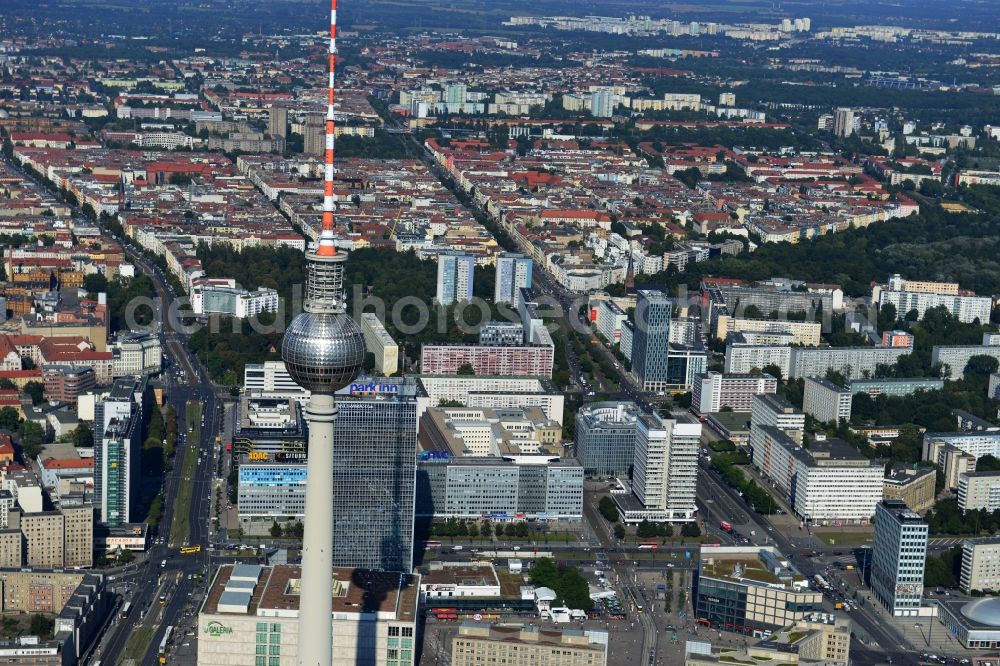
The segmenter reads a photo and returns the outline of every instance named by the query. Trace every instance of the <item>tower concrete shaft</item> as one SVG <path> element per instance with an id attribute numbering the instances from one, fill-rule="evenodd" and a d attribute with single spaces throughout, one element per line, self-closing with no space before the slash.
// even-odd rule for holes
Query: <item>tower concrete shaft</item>
<path id="1" fill-rule="evenodd" d="M 298 636 L 298 665 L 303 666 L 330 666 L 332 662 L 332 558 L 333 536 L 332 510 L 334 453 L 333 446 L 334 425 L 337 409 L 333 395 L 313 393 L 304 413 L 309 424 L 307 469 L 308 475 L 306 491 Z"/>

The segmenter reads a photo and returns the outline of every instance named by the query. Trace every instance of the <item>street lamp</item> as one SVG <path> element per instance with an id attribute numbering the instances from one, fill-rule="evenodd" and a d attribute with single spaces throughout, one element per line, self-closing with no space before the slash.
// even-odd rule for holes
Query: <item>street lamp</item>
<path id="1" fill-rule="evenodd" d="M 931 621 L 927 627 L 929 629 L 925 637 L 923 634 L 922 630 L 925 626 L 919 622 L 914 623 L 914 628 L 918 628 L 920 630 L 922 637 L 924 637 L 925 641 L 927 647 L 930 648 L 930 644 L 931 634 L 933 626 L 933 621 Z"/>

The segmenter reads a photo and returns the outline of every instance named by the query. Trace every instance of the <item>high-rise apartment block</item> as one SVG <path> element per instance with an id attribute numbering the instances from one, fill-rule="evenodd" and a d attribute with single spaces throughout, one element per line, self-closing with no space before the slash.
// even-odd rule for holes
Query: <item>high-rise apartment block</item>
<path id="1" fill-rule="evenodd" d="M 846 379 L 852 379 L 875 375 L 880 366 L 890 366 L 896 363 L 901 356 L 912 354 L 912 347 L 792 347 L 791 352 L 791 363 L 788 376 L 792 378 L 819 377 L 825 376 L 829 369 L 842 373 Z"/>
<path id="2" fill-rule="evenodd" d="M 892 615 L 900 617 L 916 617 L 921 604 L 928 539 L 928 525 L 920 516 L 909 509 L 903 502 L 896 500 L 884 500 L 876 506 L 874 538 L 871 571 L 871 585 L 874 596 Z"/>
<path id="3" fill-rule="evenodd" d="M 0 560 L 5 566 L 18 567 L 24 566 L 41 568 L 88 567 L 93 566 L 94 534 L 94 510 L 90 504 L 65 508 L 50 511 L 26 512 L 19 508 L 10 509 L 7 513 L 7 524 L 5 529 L 0 530 Z"/>
<path id="4" fill-rule="evenodd" d="M 462 83 L 453 83 L 446 86 L 444 97 L 444 102 L 447 104 L 465 104 L 466 102 L 468 89 L 466 84 Z"/>
<path id="5" fill-rule="evenodd" d="M 521 295 L 520 289 L 532 287 L 532 259 L 524 255 L 513 253 L 502 253 L 496 259 L 495 284 L 494 299 L 495 303 L 509 303 L 516 307 L 519 303 Z"/>
<path id="6" fill-rule="evenodd" d="M 442 305 L 448 305 L 460 301 L 467 301 L 472 300 L 475 263 L 475 256 L 456 252 L 442 252 L 437 259 L 437 277 L 436 302 Z"/>
<path id="7" fill-rule="evenodd" d="M 1000 508 L 1000 472 L 992 471 L 984 472 L 964 472 L 959 475 L 958 488 L 958 497 L 959 507 L 962 511 L 983 510 L 991 513 Z"/>
<path id="8" fill-rule="evenodd" d="M 985 431 L 951 432 L 947 433 L 935 432 L 926 432 L 923 436 L 922 459 L 930 461 L 938 465 L 944 473 L 946 488 L 958 488 L 961 474 L 975 471 L 976 461 L 985 454 L 1000 458 L 1000 430 Z"/>
<path id="9" fill-rule="evenodd" d="M 784 397 L 774 394 L 757 394 L 751 398 L 751 430 L 749 442 L 751 450 L 763 443 L 760 427 L 771 426 L 789 435 L 796 443 L 801 443 L 802 435 L 805 425 L 805 414 L 798 410 Z"/>
<path id="10" fill-rule="evenodd" d="M 789 376 L 793 347 L 785 345 L 759 344 L 750 344 L 743 341 L 746 337 L 734 336 L 727 344 L 725 353 L 724 372 L 728 374 L 748 374 L 773 366 L 779 370 L 783 378 Z"/>
<path id="11" fill-rule="evenodd" d="M 368 353 L 373 353 L 375 362 L 374 370 L 381 375 L 392 375 L 398 372 L 399 346 L 387 331 L 375 313 L 364 313 L 359 317 L 359 321 Z"/>
<path id="12" fill-rule="evenodd" d="M 943 379 L 952 379 L 959 378 L 963 375 L 970 360 L 975 356 L 989 356 L 1000 360 L 1000 336 L 985 334 L 983 344 L 979 345 L 936 345 L 931 348 L 931 366 L 941 366 Z"/>
<path id="13" fill-rule="evenodd" d="M 637 523 L 645 520 L 661 522 L 686 522 L 694 520 L 695 507 L 695 490 L 698 468 L 698 448 L 702 425 L 689 414 L 676 413 L 665 419 L 654 413 L 637 411 L 631 414 L 635 419 L 635 440 L 632 467 L 631 494 L 620 493 L 613 495 L 626 523 Z"/>
<path id="14" fill-rule="evenodd" d="M 597 329 L 608 343 L 613 344 L 619 343 L 621 339 L 623 324 L 628 321 L 628 316 L 617 303 L 609 299 L 598 301 L 596 308 L 597 321 L 596 323 Z"/>
<path id="15" fill-rule="evenodd" d="M 747 310 L 752 306 L 772 320 L 788 319 L 789 314 L 806 313 L 805 321 L 815 320 L 817 313 L 829 313 L 843 308 L 843 291 L 838 285 L 812 285 L 784 280 L 773 280 L 753 286 L 746 286 L 736 281 L 714 278 L 705 278 L 702 283 L 703 308 L 707 306 L 711 331 L 717 329 L 716 320 L 721 315 L 745 319 Z"/>
<path id="16" fill-rule="evenodd" d="M 823 423 L 839 423 L 840 420 L 849 421 L 851 416 L 852 400 L 852 392 L 848 389 L 837 385 L 823 377 L 808 377 L 804 379 L 803 411 Z"/>
<path id="17" fill-rule="evenodd" d="M 980 538 L 966 539 L 962 545 L 962 555 L 960 575 L 960 588 L 967 593 L 974 591 L 986 591 L 995 592 L 1000 591 L 1000 537 L 993 536 Z"/>
<path id="18" fill-rule="evenodd" d="M 855 117 L 852 109 L 843 107 L 837 109 L 834 115 L 834 122 L 833 131 L 836 136 L 844 138 L 853 135 L 855 128 Z"/>
<path id="19" fill-rule="evenodd" d="M 932 308 L 943 307 L 961 322 L 970 323 L 977 319 L 981 322 L 989 322 L 992 306 L 992 299 L 987 296 L 977 296 L 973 293 L 958 291 L 956 283 L 940 283 L 918 282 L 905 280 L 898 274 L 891 277 L 886 285 L 875 285 L 872 290 L 872 300 L 881 307 L 892 305 L 900 318 L 912 311 L 916 311 L 918 320 L 922 319 L 927 311 Z"/>
<path id="20" fill-rule="evenodd" d="M 286 138 L 288 126 L 288 113 L 287 109 L 281 107 L 273 106 L 269 109 L 268 120 L 268 132 L 272 138 Z"/>
<path id="21" fill-rule="evenodd" d="M 744 373 L 762 369 L 769 365 L 775 365 L 785 378 L 823 377 L 831 369 L 843 374 L 847 380 L 874 375 L 880 365 L 891 366 L 903 356 L 912 353 L 912 347 L 794 347 L 787 345 L 750 344 L 734 336 L 726 345 L 725 372 Z"/>
<path id="22" fill-rule="evenodd" d="M 726 406 L 736 412 L 750 412 L 753 396 L 760 394 L 774 394 L 777 389 L 777 379 L 765 373 L 757 374 L 740 374 L 711 372 L 698 375 L 692 389 L 692 408 L 700 414 L 718 412 Z"/>
<path id="23" fill-rule="evenodd" d="M 595 117 L 604 118 L 608 118 L 612 117 L 616 105 L 621 98 L 611 89 L 602 89 L 596 91 L 591 94 L 590 103 L 590 108 L 591 114 Z"/>
<path id="24" fill-rule="evenodd" d="M 907 396 L 919 391 L 943 390 L 944 380 L 937 378 L 912 377 L 907 378 L 854 379 L 848 382 L 847 387 L 851 394 L 864 393 L 873 398 L 879 395 L 898 396 Z"/>
<path id="25" fill-rule="evenodd" d="M 454 375 L 465 365 L 471 366 L 475 375 L 538 376 L 551 377 L 554 358 L 554 350 L 552 345 L 538 344 L 526 344 L 517 346 L 449 345 L 428 344 L 421 348 L 421 372 L 431 375 Z"/>
<path id="26" fill-rule="evenodd" d="M 754 465 L 785 497 L 793 511 L 801 520 L 815 524 L 845 523 L 850 524 L 867 524 L 871 520 L 875 505 L 882 500 L 884 492 L 884 465 L 861 454 L 846 442 L 836 439 L 817 439 L 809 442 L 807 448 L 791 436 L 801 437 L 801 433 L 793 431 L 783 432 L 773 426 L 753 426 L 752 435 L 756 437 L 752 460 Z"/>
<path id="27" fill-rule="evenodd" d="M 730 333 L 749 333 L 754 334 L 757 342 L 777 344 L 779 340 L 788 339 L 789 344 L 812 346 L 818 346 L 821 341 L 821 323 L 813 321 L 801 321 L 777 320 L 753 318 L 738 318 L 720 313 L 715 319 L 715 325 L 714 334 L 717 340 L 725 340 Z"/>
<path id="28" fill-rule="evenodd" d="M 117 526 L 123 523 L 135 522 L 140 518 L 134 513 L 137 500 L 140 480 L 140 457 L 144 423 L 148 410 L 152 408 L 147 392 L 147 377 L 117 378 L 106 396 L 95 404 L 94 431 L 95 435 L 94 498 L 99 521 L 110 526 Z"/>
<path id="29" fill-rule="evenodd" d="M 325 148 L 326 135 L 324 122 L 321 116 L 312 115 L 308 117 L 303 125 L 303 150 L 305 154 L 319 156 L 323 155 Z"/>

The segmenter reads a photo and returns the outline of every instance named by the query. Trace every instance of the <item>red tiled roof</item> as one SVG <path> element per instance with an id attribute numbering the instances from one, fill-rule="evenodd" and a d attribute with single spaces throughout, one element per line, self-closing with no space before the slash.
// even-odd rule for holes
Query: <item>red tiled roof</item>
<path id="1" fill-rule="evenodd" d="M 13 132 L 11 135 L 11 142 L 22 141 L 27 141 L 42 140 L 51 141 L 70 142 L 72 141 L 71 137 L 67 134 L 29 133 L 31 132 L 19 133 Z"/>
<path id="2" fill-rule="evenodd" d="M 69 469 L 94 468 L 94 458 L 65 459 L 47 458 L 41 462 L 41 466 L 46 469 Z"/>

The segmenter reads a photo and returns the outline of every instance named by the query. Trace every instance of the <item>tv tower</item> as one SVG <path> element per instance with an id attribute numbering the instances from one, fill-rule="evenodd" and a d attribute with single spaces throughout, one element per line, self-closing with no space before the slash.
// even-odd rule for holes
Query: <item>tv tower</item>
<path id="1" fill-rule="evenodd" d="M 295 317 L 282 339 L 282 358 L 293 381 L 312 393 L 304 411 L 308 426 L 308 460 L 298 635 L 298 665 L 303 666 L 329 666 L 332 662 L 332 562 L 333 528 L 332 518 L 334 454 L 333 447 L 334 424 L 337 414 L 334 392 L 352 382 L 362 366 L 366 349 L 359 326 L 347 313 L 343 285 L 345 253 L 338 253 L 334 241 L 334 115 L 337 0 L 331 0 L 328 96 L 322 229 L 317 241 L 306 254 L 307 277 L 304 312 Z"/>

